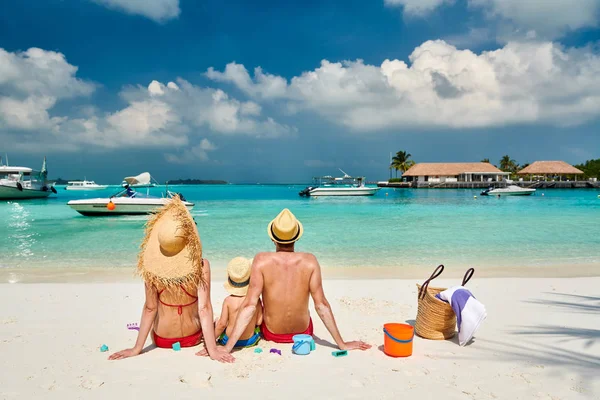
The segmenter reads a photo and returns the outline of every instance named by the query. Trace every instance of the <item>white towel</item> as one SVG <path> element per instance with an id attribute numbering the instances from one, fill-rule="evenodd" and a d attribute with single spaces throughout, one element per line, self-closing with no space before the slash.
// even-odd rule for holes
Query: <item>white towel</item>
<path id="1" fill-rule="evenodd" d="M 481 324 L 487 315 L 484 305 L 475 298 L 470 291 L 461 286 L 454 286 L 438 294 L 439 298 L 449 303 L 457 316 L 457 320 L 459 335 L 459 345 L 464 346 L 470 341 Z"/>

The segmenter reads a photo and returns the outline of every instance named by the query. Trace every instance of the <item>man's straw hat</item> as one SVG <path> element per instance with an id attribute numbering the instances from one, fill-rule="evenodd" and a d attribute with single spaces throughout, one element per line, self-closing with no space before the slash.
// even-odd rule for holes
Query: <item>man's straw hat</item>
<path id="1" fill-rule="evenodd" d="M 252 261 L 243 257 L 236 257 L 229 262 L 227 266 L 227 272 L 228 278 L 223 287 L 232 295 L 237 296 L 246 296 L 248 288 L 250 282 L 251 268 Z"/>
<path id="2" fill-rule="evenodd" d="M 288 208 L 282 210 L 278 216 L 268 224 L 268 234 L 273 241 L 280 244 L 290 244 L 295 242 L 300 239 L 303 233 L 303 226 Z"/>
<path id="3" fill-rule="evenodd" d="M 189 212 L 178 196 L 174 197 L 147 221 L 145 235 L 138 258 L 138 274 L 142 276 L 145 282 L 156 287 L 164 288 L 192 284 L 205 284 L 202 280 L 202 246 L 194 220 Z"/>

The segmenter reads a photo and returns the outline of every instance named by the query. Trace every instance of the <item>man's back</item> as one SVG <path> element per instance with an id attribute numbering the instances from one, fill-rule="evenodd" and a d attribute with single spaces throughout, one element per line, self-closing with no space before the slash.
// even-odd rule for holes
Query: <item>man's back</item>
<path id="1" fill-rule="evenodd" d="M 310 280 L 317 264 L 316 258 L 312 254 L 306 253 L 284 252 L 261 253 L 256 256 L 254 261 L 255 265 L 261 272 L 264 283 L 262 294 L 264 307 L 264 320 L 267 327 L 270 331 L 279 334 L 286 334 L 305 331 L 308 326 L 310 319 L 308 304 L 310 293 Z"/>

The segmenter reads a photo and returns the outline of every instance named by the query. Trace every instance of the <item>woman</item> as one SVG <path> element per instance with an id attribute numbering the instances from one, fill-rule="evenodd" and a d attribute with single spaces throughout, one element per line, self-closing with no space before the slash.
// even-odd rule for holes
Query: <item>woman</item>
<path id="1" fill-rule="evenodd" d="M 149 219 L 138 262 L 138 272 L 145 282 L 145 302 L 136 344 L 133 348 L 120 351 L 111 355 L 109 360 L 117 360 L 139 355 L 142 351 L 151 329 L 154 344 L 161 348 L 171 348 L 176 342 L 182 347 L 198 346 L 203 336 L 205 345 L 204 353 L 208 353 L 211 358 L 223 362 L 233 362 L 235 358 L 216 345 L 213 318 L 213 313 L 210 297 L 210 263 L 202 257 L 202 247 L 195 223 L 189 212 L 177 195 L 167 205 Z"/>

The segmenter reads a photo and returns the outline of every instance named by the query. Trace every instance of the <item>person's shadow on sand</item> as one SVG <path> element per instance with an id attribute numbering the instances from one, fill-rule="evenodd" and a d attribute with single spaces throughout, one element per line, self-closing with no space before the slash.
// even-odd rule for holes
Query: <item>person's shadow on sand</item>
<path id="1" fill-rule="evenodd" d="M 313 335 L 313 338 L 316 344 L 320 346 L 329 347 L 329 348 L 338 349 L 338 347 L 334 344 L 315 335 Z"/>

